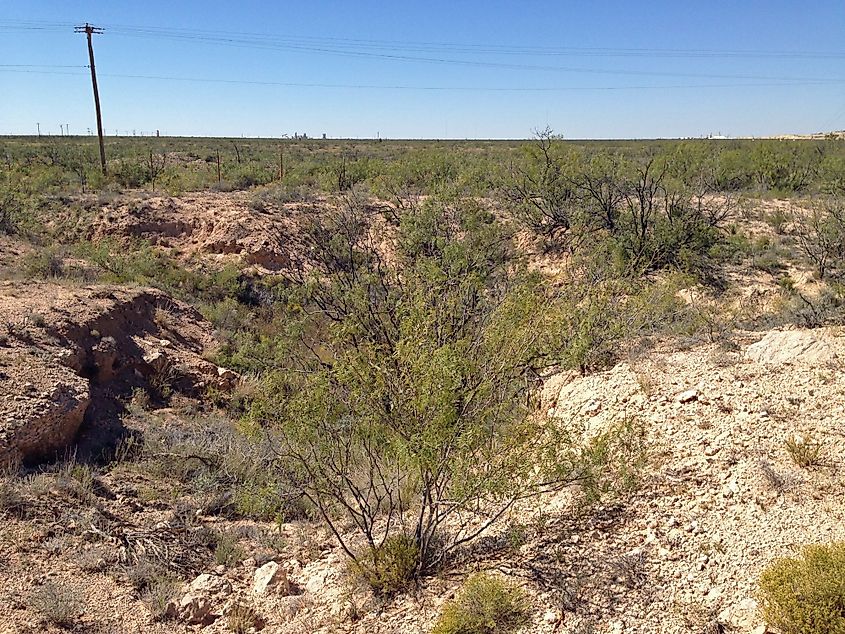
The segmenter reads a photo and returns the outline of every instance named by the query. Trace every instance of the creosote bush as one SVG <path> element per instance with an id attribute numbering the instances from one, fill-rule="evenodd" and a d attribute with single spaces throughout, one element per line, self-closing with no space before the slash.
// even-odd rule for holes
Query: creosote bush
<path id="1" fill-rule="evenodd" d="M 456 598 L 445 605 L 440 616 L 431 634 L 509 634 L 517 631 L 528 622 L 529 603 L 522 590 L 510 583 L 484 573 L 478 573 L 467 580 Z"/>
<path id="2" fill-rule="evenodd" d="M 513 253 L 507 231 L 476 202 L 446 192 L 393 216 L 395 252 L 388 257 L 372 228 L 384 220 L 380 211 L 352 193 L 340 208 L 314 219 L 305 233 L 311 265 L 290 272 L 290 317 L 284 365 L 274 364 L 246 409 L 246 423 L 273 438 L 280 478 L 303 497 L 330 528 L 349 557 L 370 572 L 371 584 L 386 594 L 410 577 L 428 572 L 455 549 L 481 535 L 517 501 L 544 491 L 593 480 L 600 467 L 586 462 L 611 454 L 581 452 L 577 435 L 539 424 L 533 397 L 543 369 L 562 363 L 560 332 L 568 327 L 552 320 L 551 304 L 559 300 Z M 340 527 L 350 521 L 368 546 L 353 549 Z"/>
<path id="3" fill-rule="evenodd" d="M 763 615 L 767 623 L 785 634 L 845 634 L 845 543 L 806 546 L 799 557 L 778 559 L 763 571 L 759 581 L 759 595 Z"/>
<path id="4" fill-rule="evenodd" d="M 722 226 L 737 208 L 737 198 L 720 190 L 716 171 L 704 156 L 691 151 L 685 146 L 678 146 L 674 153 L 651 151 L 638 158 L 608 153 L 590 155 L 558 138 L 548 129 L 537 134 L 537 143 L 526 148 L 522 159 L 513 165 L 510 178 L 503 187 L 504 197 L 519 222 L 541 238 L 546 249 L 577 253 L 604 251 L 621 274 L 634 277 L 656 270 L 679 269 L 714 283 L 711 256 L 724 241 Z"/>

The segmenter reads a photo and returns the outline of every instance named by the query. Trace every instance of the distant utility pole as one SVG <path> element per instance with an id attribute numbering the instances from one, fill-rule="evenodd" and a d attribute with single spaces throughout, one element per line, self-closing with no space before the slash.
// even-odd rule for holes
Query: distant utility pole
<path id="1" fill-rule="evenodd" d="M 84 26 L 78 26 L 73 30 L 77 33 L 86 33 L 88 48 L 91 74 L 95 104 L 101 164 L 103 174 L 106 175 L 107 171 L 101 115 L 101 110 L 96 76 L 92 37 L 93 34 L 103 34 L 103 29 L 89 25 L 87 22 Z"/>

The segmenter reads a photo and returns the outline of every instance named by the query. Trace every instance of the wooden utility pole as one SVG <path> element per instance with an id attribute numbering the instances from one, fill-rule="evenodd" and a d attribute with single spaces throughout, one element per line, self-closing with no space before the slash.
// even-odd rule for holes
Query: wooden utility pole
<path id="1" fill-rule="evenodd" d="M 101 164 L 103 174 L 106 175 L 107 171 L 101 115 L 101 110 L 98 89 L 95 66 L 92 38 L 92 34 L 99 34 L 103 33 L 103 29 L 89 25 L 87 22 L 84 26 L 75 27 L 74 31 L 78 33 L 86 33 L 88 47 L 90 67 L 95 104 Z"/>

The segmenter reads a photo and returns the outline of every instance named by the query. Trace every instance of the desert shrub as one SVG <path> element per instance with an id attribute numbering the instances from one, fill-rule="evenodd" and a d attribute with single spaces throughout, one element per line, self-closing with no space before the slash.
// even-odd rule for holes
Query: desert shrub
<path id="1" fill-rule="evenodd" d="M 528 622 L 529 604 L 523 591 L 510 583 L 480 572 L 467 580 L 456 598 L 446 604 L 431 634 L 509 634 L 517 631 Z"/>
<path id="2" fill-rule="evenodd" d="M 805 546 L 799 557 L 777 559 L 764 570 L 759 581 L 759 596 L 763 615 L 767 623 L 785 634 L 845 634 L 845 543 L 830 544 Z"/>
<path id="3" fill-rule="evenodd" d="M 590 438 L 588 442 L 578 448 L 578 452 L 570 457 L 560 456 L 559 461 L 565 464 L 567 460 L 582 471 L 579 485 L 584 501 L 589 504 L 605 499 L 621 496 L 631 493 L 638 488 L 648 459 L 648 447 L 646 430 L 640 421 L 634 418 L 626 418 L 608 427 L 605 431 Z"/>
<path id="4" fill-rule="evenodd" d="M 257 186 L 266 184 L 272 181 L 274 176 L 270 171 L 253 164 L 242 164 L 227 173 L 227 179 L 230 183 L 232 188 L 236 190 L 248 189 Z"/>
<path id="5" fill-rule="evenodd" d="M 174 577 L 167 575 L 160 575 L 151 580 L 139 593 L 141 601 L 148 610 L 155 621 L 164 621 L 173 616 L 172 612 L 168 609 L 172 602 L 177 598 L 178 594 L 179 583 Z"/>
<path id="6" fill-rule="evenodd" d="M 470 523 L 463 535 L 446 545 L 446 550 L 482 531 L 489 522 L 457 511 L 485 500 L 494 507 L 509 505 L 531 487 L 530 462 L 526 456 L 537 436 L 537 427 L 529 423 L 521 395 L 537 349 L 544 296 L 535 277 L 507 280 L 504 252 L 506 245 L 490 215 L 471 202 L 430 199 L 418 212 L 401 217 L 398 262 L 390 266 L 369 238 L 367 214 L 378 213 L 350 197 L 345 206 L 310 229 L 314 266 L 308 276 L 291 280 L 302 292 L 299 337 L 288 364 L 289 372 L 276 371 L 267 377 L 263 394 L 250 404 L 249 418 L 254 424 L 279 431 L 279 464 L 288 480 L 334 530 L 339 517 L 347 516 L 360 530 L 375 558 L 401 515 L 417 500 L 414 540 L 419 551 L 418 572 L 432 563 L 438 530 L 450 519 Z M 351 558 L 358 558 L 341 538 L 341 544 Z M 384 514 L 387 530 L 376 519 Z"/>
<path id="7" fill-rule="evenodd" d="M 256 190 L 250 199 L 249 204 L 250 208 L 262 212 L 268 211 L 268 209 L 275 208 L 274 211 L 285 204 L 298 202 L 303 203 L 314 202 L 316 197 L 313 191 L 303 187 L 292 187 L 279 183 L 275 183 Z"/>
<path id="8" fill-rule="evenodd" d="M 110 169 L 110 176 L 124 188 L 137 188 L 148 182 L 150 176 L 142 160 L 139 158 L 135 160 L 121 159 L 111 162 Z"/>
<path id="9" fill-rule="evenodd" d="M 26 277 L 36 279 L 50 279 L 63 277 L 64 273 L 63 259 L 56 247 L 49 247 L 40 249 L 29 254 L 23 259 L 22 266 L 23 271 Z"/>
<path id="10" fill-rule="evenodd" d="M 764 214 L 764 221 L 769 224 L 777 235 L 783 235 L 785 232 L 786 226 L 790 220 L 790 215 L 782 207 L 778 207 Z"/>
<path id="11" fill-rule="evenodd" d="M 817 202 L 807 213 L 797 211 L 793 217 L 796 225 L 799 245 L 806 258 L 813 264 L 819 279 L 823 279 L 830 273 L 840 273 L 845 264 L 845 204 L 835 198 Z"/>
<path id="12" fill-rule="evenodd" d="M 725 240 L 720 227 L 735 209 L 737 200 L 729 196 L 714 197 L 718 187 L 714 166 L 680 147 L 673 153 L 650 153 L 641 159 L 633 159 L 614 154 L 598 153 L 588 159 L 576 150 L 566 149 L 548 129 L 539 135 L 537 143 L 527 149 L 525 159 L 514 166 L 510 179 L 504 188 L 505 200 L 509 202 L 518 221 L 543 239 L 546 248 L 589 253 L 597 249 L 607 252 L 621 274 L 638 276 L 653 270 L 676 268 L 705 277 L 712 274 L 711 252 Z"/>
<path id="13" fill-rule="evenodd" d="M 759 189 L 786 192 L 795 192 L 803 190 L 812 182 L 822 157 L 812 145 L 794 141 L 766 140 L 753 144 L 748 154 L 750 173 Z"/>
<path id="14" fill-rule="evenodd" d="M 819 464 L 822 447 L 821 443 L 808 436 L 794 436 L 787 439 L 785 446 L 789 455 L 795 464 L 802 468 L 808 468 Z"/>
<path id="15" fill-rule="evenodd" d="M 353 571 L 368 583 L 372 589 L 380 595 L 389 596 L 403 590 L 413 581 L 419 563 L 419 547 L 412 538 L 401 534 L 391 536 L 376 548 L 368 550 L 352 564 Z"/>
<path id="16" fill-rule="evenodd" d="M 555 322 L 567 309 L 553 310 L 559 298 L 513 259 L 507 235 L 492 216 L 472 201 L 442 195 L 398 215 L 397 251 L 388 261 L 368 232 L 377 211 L 352 198 L 330 215 L 316 219 L 306 235 L 311 256 L 308 271 L 290 273 L 297 300 L 291 303 L 291 333 L 285 365 L 265 374 L 259 392 L 251 398 L 245 422 L 275 439 L 281 478 L 323 518 L 351 559 L 378 564 L 387 556 L 382 548 L 400 532 L 413 540 L 418 553 L 414 575 L 426 572 L 459 546 L 478 537 L 518 499 L 538 493 L 543 487 L 566 486 L 600 470 L 598 459 L 590 470 L 582 462 L 592 458 L 580 449 L 576 433 L 554 433 L 537 424 L 532 396 L 541 369 L 557 364 L 571 343 L 565 324 Z M 353 550 L 338 528 L 344 520 L 353 523 L 367 548 Z"/>
<path id="17" fill-rule="evenodd" d="M 820 188 L 822 192 L 835 195 L 842 194 L 845 190 L 845 157 L 829 155 L 824 157 L 819 167 L 819 172 Z"/>
<path id="18" fill-rule="evenodd" d="M 103 282 L 134 283 L 159 288 L 178 298 L 193 302 L 201 301 L 209 303 L 221 301 L 228 297 L 237 297 L 244 291 L 239 269 L 233 266 L 227 266 L 221 269 L 208 271 L 200 267 L 194 268 L 185 266 L 174 258 L 142 241 L 135 243 L 128 247 L 111 240 L 102 240 L 97 242 L 83 241 L 74 246 L 74 254 L 97 266 L 102 272 L 101 278 Z"/>
<path id="19" fill-rule="evenodd" d="M 113 553 L 104 546 L 93 546 L 80 552 L 77 557 L 76 562 L 81 569 L 87 572 L 102 572 L 108 568 Z"/>
<path id="20" fill-rule="evenodd" d="M 227 532 L 218 534 L 214 551 L 214 558 L 216 563 L 220 565 L 231 566 L 235 565 L 245 558 L 245 553 L 239 542 L 237 536 Z"/>
<path id="21" fill-rule="evenodd" d="M 282 496 L 278 483 L 272 478 L 261 478 L 256 474 L 256 478 L 244 480 L 233 489 L 231 496 L 231 511 L 235 516 L 253 519 L 260 521 L 273 521 L 282 518 L 289 520 L 303 517 L 302 507 L 295 503 L 290 503 Z"/>
<path id="22" fill-rule="evenodd" d="M 26 497 L 22 493 L 18 484 L 10 477 L 0 476 L 0 512 L 14 517 L 25 518 L 28 513 L 29 503 Z"/>
<path id="23" fill-rule="evenodd" d="M 570 247 L 572 230 L 578 223 L 579 196 L 577 180 L 580 173 L 579 167 L 580 157 L 575 151 L 567 151 L 558 137 L 549 129 L 536 133 L 536 143 L 526 147 L 521 161 L 514 164 L 510 178 L 504 189 L 505 198 L 513 206 L 518 219 L 545 240 L 547 246 Z"/>
<path id="24" fill-rule="evenodd" d="M 184 491 L 206 501 L 204 505 L 207 512 L 230 517 L 242 517 L 265 521 L 275 520 L 280 517 L 293 518 L 302 517 L 301 505 L 284 494 L 287 490 L 274 466 L 274 457 L 268 445 L 256 439 L 250 439 L 224 417 L 210 417 L 179 429 L 160 428 L 146 432 L 141 443 L 122 447 L 118 458 L 128 467 L 156 477 L 179 482 Z"/>
<path id="25" fill-rule="evenodd" d="M 140 593 L 158 584 L 168 580 L 172 580 L 169 572 L 167 568 L 163 563 L 144 557 L 139 557 L 137 561 L 127 566 L 123 569 L 123 573 L 126 579 L 135 590 Z"/>
<path id="26" fill-rule="evenodd" d="M 678 291 L 693 284 L 695 280 L 685 275 L 668 276 L 654 283 L 627 279 L 616 279 L 614 271 L 608 271 L 603 263 L 598 269 L 590 262 L 578 273 L 586 278 L 562 286 L 557 292 L 555 300 L 547 309 L 548 322 L 544 327 L 554 339 L 555 359 L 560 366 L 585 373 L 606 368 L 614 364 L 622 353 L 626 344 L 630 344 L 639 338 L 660 333 L 671 335 L 686 334 L 695 327 L 693 323 L 695 317 L 678 296 Z"/>
<path id="27" fill-rule="evenodd" d="M 31 593 L 29 600 L 29 607 L 50 624 L 63 628 L 70 628 L 74 626 L 82 615 L 84 607 L 79 598 L 79 591 L 64 584 L 48 581 Z"/>
<path id="28" fill-rule="evenodd" d="M 8 188 L 2 188 L 0 191 L 0 234 L 4 234 L 9 235 L 17 233 L 19 229 L 19 224 L 23 211 L 23 204 L 20 194 Z"/>

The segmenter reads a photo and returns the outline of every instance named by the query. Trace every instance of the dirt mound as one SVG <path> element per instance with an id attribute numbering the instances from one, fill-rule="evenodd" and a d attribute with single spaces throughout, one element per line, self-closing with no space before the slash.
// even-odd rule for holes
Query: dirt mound
<path id="1" fill-rule="evenodd" d="M 66 448 L 76 435 L 84 419 L 115 428 L 115 410 L 107 403 L 136 387 L 154 385 L 188 394 L 196 393 L 210 383 L 226 386 L 233 375 L 200 357 L 212 342 L 210 325 L 195 310 L 157 290 L 114 286 L 71 287 L 50 283 L 26 283 L 0 282 L 0 451 L 0 466 L 44 457 Z"/>
<path id="2" fill-rule="evenodd" d="M 96 240 L 108 237 L 141 238 L 184 258 L 209 257 L 220 262 L 235 259 L 271 271 L 283 269 L 291 263 L 291 250 L 296 248 L 297 222 L 317 210 L 317 205 L 327 203 L 288 203 L 271 206 L 251 203 L 250 195 L 240 192 L 227 194 L 210 192 L 188 194 L 179 198 L 153 197 L 140 200 L 119 201 L 106 206 L 95 216 L 86 238 Z"/>

